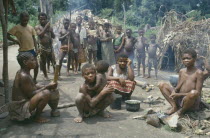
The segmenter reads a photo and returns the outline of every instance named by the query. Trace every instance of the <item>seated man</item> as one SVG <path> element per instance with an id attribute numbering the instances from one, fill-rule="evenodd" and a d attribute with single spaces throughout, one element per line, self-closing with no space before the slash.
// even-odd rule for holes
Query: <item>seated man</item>
<path id="1" fill-rule="evenodd" d="M 112 87 L 104 87 L 99 93 L 96 91 L 90 90 L 89 87 L 94 87 L 96 84 L 96 71 L 95 67 L 91 64 L 87 63 L 89 64 L 85 64 L 82 69 L 82 75 L 85 80 L 84 84 L 81 85 L 78 95 L 76 97 L 76 105 L 79 112 L 79 116 L 73 120 L 78 123 L 82 122 L 84 117 L 89 117 L 98 114 L 102 115 L 104 117 L 110 117 L 110 115 L 104 112 L 104 109 L 108 106 L 113 102 L 113 98 L 112 93 L 114 90 Z"/>
<path id="2" fill-rule="evenodd" d="M 57 87 L 57 83 L 51 83 L 47 85 L 43 86 L 37 85 L 34 83 L 33 79 L 30 74 L 30 70 L 36 68 L 36 61 L 33 55 L 29 52 L 20 52 L 18 56 L 17 57 L 18 62 L 21 68 L 16 74 L 16 75 L 13 86 L 12 93 L 12 101 L 9 105 L 8 108 L 11 120 L 22 121 L 31 118 L 33 112 L 34 114 L 33 119 L 35 122 L 42 123 L 48 122 L 49 120 L 42 117 L 41 118 L 41 114 L 44 108 L 48 103 L 51 108 L 52 108 L 51 115 L 52 116 L 58 116 L 60 112 L 56 111 L 56 110 L 59 98 L 57 98 L 57 100 L 52 102 L 51 99 L 52 91 Z"/>
<path id="3" fill-rule="evenodd" d="M 160 83 L 159 86 L 161 92 L 166 99 L 171 105 L 172 107 L 168 114 L 172 114 L 176 112 L 180 115 L 181 115 L 187 111 L 192 111 L 199 110 L 200 106 L 201 98 L 201 93 L 203 82 L 203 72 L 195 67 L 195 63 L 197 55 L 194 49 L 188 49 L 183 53 L 182 58 L 183 64 L 184 64 L 186 68 L 181 69 L 179 73 L 179 79 L 176 88 L 173 88 L 173 87 L 166 83 Z"/>
<path id="4" fill-rule="evenodd" d="M 111 66 L 109 69 L 107 76 L 107 78 L 110 82 L 109 81 L 109 86 L 110 86 L 114 87 L 115 91 L 115 93 L 122 95 L 123 101 L 125 100 L 129 100 L 134 89 L 135 89 L 134 72 L 131 66 L 132 61 L 129 59 L 127 55 L 123 54 L 119 55 L 119 56 L 116 64 Z"/>

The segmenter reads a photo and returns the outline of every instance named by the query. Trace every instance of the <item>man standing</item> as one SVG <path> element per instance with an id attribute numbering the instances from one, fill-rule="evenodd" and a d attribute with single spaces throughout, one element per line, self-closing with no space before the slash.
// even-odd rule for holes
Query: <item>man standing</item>
<path id="1" fill-rule="evenodd" d="M 34 79 L 33 79 L 36 84 L 36 80 L 38 73 L 38 64 L 36 56 L 37 56 L 36 52 L 37 50 L 37 46 L 36 42 L 35 35 L 36 34 L 34 28 L 32 26 L 28 25 L 29 18 L 29 14 L 26 12 L 22 12 L 20 15 L 20 24 L 19 24 L 15 26 L 9 30 L 7 36 L 8 34 L 8 40 L 12 41 L 18 44 L 19 46 L 19 53 L 25 52 L 29 52 L 32 53 L 36 61 L 36 67 L 34 69 Z M 15 36 L 17 39 L 12 38 L 11 35 Z"/>
<path id="2" fill-rule="evenodd" d="M 53 47 L 52 46 L 53 40 L 51 40 L 55 38 L 55 35 L 53 31 L 52 27 L 50 27 L 50 22 L 47 21 L 47 15 L 44 13 L 39 13 L 38 17 L 40 24 L 35 27 L 36 33 L 37 33 L 40 47 L 39 51 L 40 53 L 40 63 L 41 69 L 43 72 L 45 79 L 47 80 L 49 79 L 47 74 L 46 67 L 47 58 L 49 58 L 49 59 L 53 65 L 53 68 L 56 63 L 55 64 L 55 59 L 53 51 Z"/>

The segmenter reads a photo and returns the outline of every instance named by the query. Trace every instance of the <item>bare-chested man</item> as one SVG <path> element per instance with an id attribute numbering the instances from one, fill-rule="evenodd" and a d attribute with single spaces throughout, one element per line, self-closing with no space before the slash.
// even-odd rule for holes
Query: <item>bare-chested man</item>
<path id="1" fill-rule="evenodd" d="M 69 19 L 64 19 L 63 22 L 63 26 L 65 26 L 61 29 L 60 34 L 59 40 L 61 41 L 61 45 L 59 59 L 59 63 L 60 67 L 59 74 L 60 76 L 60 72 L 62 65 L 63 59 L 66 55 L 67 54 L 68 54 L 67 69 L 68 70 L 66 72 L 68 77 L 69 73 L 70 67 L 72 52 L 71 54 L 72 47 L 70 47 L 70 32 L 69 27 L 70 23 Z"/>
<path id="2" fill-rule="evenodd" d="M 35 122 L 42 123 L 50 121 L 40 116 L 44 108 L 48 103 L 51 108 L 52 110 L 51 112 L 51 116 L 59 116 L 59 111 L 56 110 L 59 98 L 57 98 L 57 102 L 56 103 L 51 101 L 51 99 L 52 91 L 57 87 L 57 83 L 51 83 L 47 85 L 42 86 L 34 83 L 34 82 L 30 74 L 30 70 L 35 68 L 36 66 L 36 61 L 33 55 L 29 52 L 21 52 L 17 57 L 18 63 L 20 64 L 21 68 L 16 74 L 16 75 L 13 86 L 12 93 L 12 101 L 9 105 L 8 108 L 11 120 L 23 121 L 26 119 L 31 119 L 33 112 L 34 114 L 33 119 Z"/>
<path id="3" fill-rule="evenodd" d="M 40 65 L 41 69 L 43 72 L 45 79 L 47 80 L 49 79 L 47 74 L 46 67 L 47 57 L 53 64 L 53 68 L 55 64 L 56 64 L 55 61 L 54 53 L 52 45 L 53 41 L 52 39 L 56 38 L 55 37 L 55 35 L 53 31 L 52 27 L 50 27 L 50 22 L 47 21 L 47 15 L 44 13 L 39 13 L 38 17 L 40 24 L 35 27 L 36 33 L 37 33 L 40 47 Z"/>
<path id="4" fill-rule="evenodd" d="M 157 68 L 158 64 L 157 57 L 157 48 L 161 49 L 157 43 L 156 45 L 156 35 L 152 34 L 150 37 L 151 44 L 149 45 L 148 50 L 148 77 L 146 78 L 150 78 L 151 76 L 151 72 L 152 64 L 153 64 L 155 71 L 155 79 L 157 79 L 157 75 L 158 71 Z"/>
<path id="5" fill-rule="evenodd" d="M 136 54 L 137 62 L 138 62 L 137 64 L 137 68 L 138 76 L 140 76 L 140 66 L 142 63 L 143 71 L 143 77 L 145 77 L 145 63 L 146 53 L 145 49 L 148 50 L 148 48 L 146 42 L 146 38 L 144 36 L 144 30 L 140 29 L 139 28 L 138 34 L 139 32 L 139 37 L 137 37 L 137 41 L 135 45 L 136 50 Z"/>
<path id="6" fill-rule="evenodd" d="M 104 112 L 105 108 L 110 105 L 113 101 L 113 97 L 111 93 L 115 91 L 114 90 L 112 87 L 104 87 L 104 89 L 98 93 L 96 91 L 88 90 L 88 87 L 94 87 L 96 83 L 96 71 L 95 67 L 91 64 L 85 64 L 82 68 L 82 75 L 85 80 L 84 84 L 81 85 L 79 92 L 76 98 L 76 105 L 79 112 L 79 116 L 73 120 L 78 123 L 82 122 L 85 117 L 89 117 L 93 116 L 97 114 L 101 114 L 104 117 L 110 117 L 110 115 Z"/>
<path id="7" fill-rule="evenodd" d="M 126 32 L 126 37 L 125 35 L 123 42 L 124 40 L 124 45 L 125 53 L 132 62 L 132 68 L 134 68 L 133 62 L 134 58 L 134 52 L 136 40 L 132 35 L 132 30 L 131 29 L 127 29 Z"/>
<path id="8" fill-rule="evenodd" d="M 172 107 L 170 111 L 168 111 L 168 114 L 171 114 L 177 112 L 179 116 L 180 115 L 181 115 L 187 111 L 192 111 L 199 110 L 200 106 L 201 96 L 202 87 L 203 83 L 203 72 L 194 66 L 197 55 L 194 49 L 188 49 L 183 53 L 182 57 L 182 61 L 186 68 L 180 70 L 179 75 L 179 79 L 176 88 L 174 88 L 168 84 L 166 83 L 160 83 L 159 86 L 161 92 L 166 99 L 171 105 Z"/>
<path id="9" fill-rule="evenodd" d="M 75 23 L 71 23 L 70 26 L 70 32 L 71 30 L 70 35 L 71 46 L 72 45 L 73 45 L 72 54 L 73 54 L 72 69 L 75 74 L 78 74 L 78 55 L 79 49 L 81 45 L 80 44 L 80 38 L 79 34 L 75 32 L 76 28 L 76 24 Z"/>

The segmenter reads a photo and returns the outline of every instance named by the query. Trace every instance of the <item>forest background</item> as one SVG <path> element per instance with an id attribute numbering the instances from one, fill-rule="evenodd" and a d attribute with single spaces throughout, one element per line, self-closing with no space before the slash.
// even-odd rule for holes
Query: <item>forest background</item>
<path id="1" fill-rule="evenodd" d="M 193 20 L 200 20 L 210 18 L 210 0 L 51 0 L 53 4 L 53 11 L 54 15 L 51 18 L 53 23 L 54 22 L 63 15 L 69 13 L 69 11 L 80 8 L 80 10 L 85 9 L 89 9 L 96 15 L 100 17 L 108 19 L 114 24 L 123 25 L 124 17 L 124 13 L 126 17 L 126 28 L 130 28 L 134 30 L 134 29 L 143 28 L 148 23 L 151 27 L 155 27 L 160 25 L 163 18 L 166 13 L 172 9 L 176 11 L 181 16 L 179 17 L 193 18 Z M 40 10 L 40 5 L 39 0 L 15 0 L 15 4 L 17 11 L 17 17 L 9 13 L 8 20 L 8 29 L 15 25 L 19 23 L 19 13 L 23 11 L 27 11 L 30 15 L 30 20 L 29 24 L 33 26 L 37 25 L 38 21 L 37 16 Z M 2 30 L 0 30 L 0 43 L 2 40 Z M 123 10 L 123 5 L 125 8 L 125 13 Z"/>

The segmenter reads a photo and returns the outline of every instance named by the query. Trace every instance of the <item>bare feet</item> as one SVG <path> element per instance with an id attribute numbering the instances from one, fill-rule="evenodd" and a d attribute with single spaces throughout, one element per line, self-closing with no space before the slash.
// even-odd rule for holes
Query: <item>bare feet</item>
<path id="1" fill-rule="evenodd" d="M 38 117 L 34 118 L 34 121 L 38 123 L 46 123 L 50 121 L 51 120 L 41 117 Z"/>
<path id="2" fill-rule="evenodd" d="M 78 73 L 78 71 L 75 71 L 74 74 L 77 75 Z"/>
<path id="3" fill-rule="evenodd" d="M 108 113 L 110 112 L 104 111 L 102 111 L 98 114 L 101 116 L 105 118 L 110 118 L 112 116 Z"/>
<path id="4" fill-rule="evenodd" d="M 59 117 L 60 115 L 60 111 L 58 110 L 53 110 L 55 111 L 51 111 L 51 117 Z"/>
<path id="5" fill-rule="evenodd" d="M 77 123 L 81 123 L 83 120 L 84 119 L 80 116 L 79 116 L 75 118 L 74 117 L 74 121 Z"/>
<path id="6" fill-rule="evenodd" d="M 170 115 L 178 111 L 178 109 L 176 108 L 171 108 L 166 114 Z"/>
<path id="7" fill-rule="evenodd" d="M 151 76 L 147 76 L 146 78 L 151 78 Z"/>

